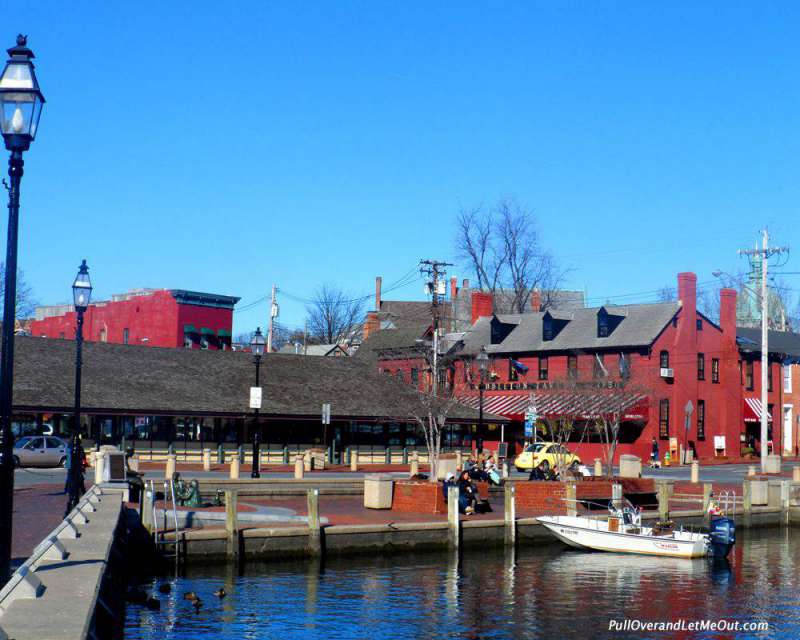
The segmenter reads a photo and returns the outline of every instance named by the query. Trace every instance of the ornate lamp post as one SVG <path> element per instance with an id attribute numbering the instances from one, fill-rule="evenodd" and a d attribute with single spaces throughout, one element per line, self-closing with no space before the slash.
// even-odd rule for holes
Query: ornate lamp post
<path id="1" fill-rule="evenodd" d="M 9 163 L 9 213 L 5 267 L 5 283 L 2 334 L 2 355 L 0 361 L 0 584 L 4 583 L 9 574 L 10 564 L 14 480 L 12 419 L 12 398 L 18 230 L 20 184 L 24 166 L 22 155 L 30 146 L 36 135 L 44 99 L 34 72 L 33 53 L 27 46 L 27 37 L 19 35 L 16 46 L 8 50 L 9 58 L 0 78 L 0 127 L 6 148 L 11 152 Z"/>
<path id="2" fill-rule="evenodd" d="M 72 286 L 74 304 L 77 315 L 74 408 L 70 448 L 69 489 L 68 501 L 65 513 L 68 514 L 77 504 L 84 490 L 83 458 L 80 443 L 81 376 L 82 360 L 83 326 L 84 314 L 90 303 L 92 287 L 85 258 L 81 264 L 77 275 Z"/>
<path id="3" fill-rule="evenodd" d="M 485 348 L 482 346 L 480 351 L 476 358 L 479 366 L 480 376 L 479 387 L 479 419 L 478 430 L 479 434 L 483 434 L 483 426 L 484 422 L 483 413 L 483 399 L 485 387 L 485 383 L 489 358 Z"/>
<path id="4" fill-rule="evenodd" d="M 260 478 L 260 436 L 259 411 L 259 407 L 254 407 L 254 419 L 255 423 L 253 432 L 252 451 L 252 465 L 251 478 Z M 253 353 L 255 365 L 255 387 L 260 387 L 260 366 L 262 355 L 263 357 L 266 342 L 259 326 L 250 343 L 252 353 Z"/>

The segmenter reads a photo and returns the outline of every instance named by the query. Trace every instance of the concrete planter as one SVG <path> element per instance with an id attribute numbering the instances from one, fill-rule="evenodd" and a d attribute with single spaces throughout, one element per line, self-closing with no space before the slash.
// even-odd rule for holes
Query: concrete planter
<path id="1" fill-rule="evenodd" d="M 779 474 L 781 471 L 781 457 L 775 454 L 771 454 L 766 456 L 766 460 L 765 469 L 766 473 L 775 474 Z"/>
<path id="2" fill-rule="evenodd" d="M 642 466 L 640 458 L 636 456 L 627 454 L 622 454 L 620 457 L 619 476 L 626 478 L 637 478 L 641 477 Z"/>
<path id="3" fill-rule="evenodd" d="M 371 474 L 365 476 L 364 483 L 364 507 L 374 509 L 392 509 L 393 487 L 393 481 L 391 476 L 379 474 Z"/>

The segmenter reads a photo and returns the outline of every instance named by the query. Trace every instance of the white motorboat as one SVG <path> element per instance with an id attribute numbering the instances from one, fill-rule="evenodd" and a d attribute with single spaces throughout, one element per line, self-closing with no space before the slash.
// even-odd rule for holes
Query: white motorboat
<path id="1" fill-rule="evenodd" d="M 579 549 L 685 558 L 695 558 L 705 556 L 713 552 L 726 555 L 733 543 L 733 524 L 727 519 L 720 519 L 730 523 L 730 540 L 725 545 L 719 546 L 716 538 L 712 539 L 708 534 L 667 528 L 642 526 L 640 512 L 631 506 L 620 509 L 611 507 L 608 519 L 601 519 L 584 516 L 542 516 L 537 518 L 545 527 L 566 544 Z M 712 533 L 717 527 L 712 527 Z"/>

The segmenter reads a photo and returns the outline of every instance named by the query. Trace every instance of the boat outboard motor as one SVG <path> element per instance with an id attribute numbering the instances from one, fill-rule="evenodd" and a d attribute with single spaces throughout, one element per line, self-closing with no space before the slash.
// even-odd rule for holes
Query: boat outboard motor
<path id="1" fill-rule="evenodd" d="M 714 556 L 727 557 L 731 549 L 735 542 L 735 525 L 733 519 L 725 517 L 719 517 L 711 520 L 709 538 Z"/>

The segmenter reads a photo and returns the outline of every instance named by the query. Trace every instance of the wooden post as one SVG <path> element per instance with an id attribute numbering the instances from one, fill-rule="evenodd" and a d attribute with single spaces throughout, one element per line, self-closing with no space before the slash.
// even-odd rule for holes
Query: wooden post
<path id="1" fill-rule="evenodd" d="M 450 548 L 458 550 L 459 544 L 460 533 L 459 529 L 460 525 L 458 503 L 458 497 L 459 491 L 457 486 L 450 486 L 448 490 L 448 543 Z"/>
<path id="2" fill-rule="evenodd" d="M 751 525 L 752 503 L 752 489 L 751 482 L 746 478 L 743 483 L 743 489 L 742 493 L 743 497 L 743 524 L 748 527 Z"/>
<path id="3" fill-rule="evenodd" d="M 504 485 L 504 504 L 505 544 L 513 547 L 516 543 L 516 523 L 515 500 L 515 484 L 510 482 Z"/>
<path id="4" fill-rule="evenodd" d="M 237 513 L 238 503 L 238 492 L 234 489 L 228 489 L 224 490 L 226 514 L 226 523 L 225 521 L 227 544 L 227 557 L 238 557 L 239 549 L 239 538 Z"/>
<path id="5" fill-rule="evenodd" d="M 667 484 L 661 481 L 657 486 L 658 490 L 657 495 L 658 500 L 659 520 L 661 522 L 668 522 L 670 517 L 669 510 L 669 488 Z"/>
<path id="6" fill-rule="evenodd" d="M 203 471 L 210 471 L 211 467 L 211 448 L 203 448 Z"/>
<path id="7" fill-rule="evenodd" d="M 354 449 L 350 453 L 350 468 L 352 472 L 358 471 L 358 451 Z"/>
<path id="8" fill-rule="evenodd" d="M 294 476 L 295 479 L 303 479 L 304 475 L 304 463 L 303 456 L 297 455 L 295 459 Z"/>
<path id="9" fill-rule="evenodd" d="M 321 537 L 321 529 L 319 511 L 319 488 L 307 489 L 308 518 L 309 536 L 309 553 L 313 556 L 320 556 L 322 552 Z"/>
<path id="10" fill-rule="evenodd" d="M 782 523 L 786 526 L 788 526 L 789 522 L 790 500 L 791 496 L 791 481 L 787 480 L 783 480 L 781 483 L 781 497 Z"/>
<path id="11" fill-rule="evenodd" d="M 692 461 L 691 466 L 691 482 L 695 484 L 699 483 L 699 463 L 696 461 Z"/>
<path id="12" fill-rule="evenodd" d="M 238 456 L 234 456 L 231 461 L 230 466 L 230 479 L 238 479 L 240 476 L 240 462 Z"/>
<path id="13" fill-rule="evenodd" d="M 98 451 L 94 453 L 94 483 L 99 485 L 103 482 L 104 462 L 104 452 Z"/>
<path id="14" fill-rule="evenodd" d="M 572 482 L 567 482 L 565 487 L 566 491 L 565 493 L 566 503 L 566 512 L 568 516 L 577 516 L 576 484 L 573 480 Z M 621 485 L 613 485 L 615 486 L 619 486 L 621 491 Z"/>
<path id="15" fill-rule="evenodd" d="M 703 483 L 703 520 L 705 525 L 708 526 L 710 522 L 709 506 L 711 497 L 712 489 L 712 483 Z"/>
<path id="16" fill-rule="evenodd" d="M 419 471 L 419 458 L 418 453 L 416 450 L 412 452 L 410 462 L 410 468 L 409 475 L 413 477 L 414 476 L 418 475 Z"/>
<path id="17" fill-rule="evenodd" d="M 152 532 L 153 528 L 153 504 L 154 496 L 152 491 L 150 491 L 150 485 L 146 482 L 143 488 L 142 497 L 142 503 L 141 518 L 142 524 L 148 532 Z"/>
<path id="18" fill-rule="evenodd" d="M 594 458 L 594 467 L 593 471 L 595 477 L 599 477 L 603 476 L 603 466 L 601 460 L 598 458 Z"/>

